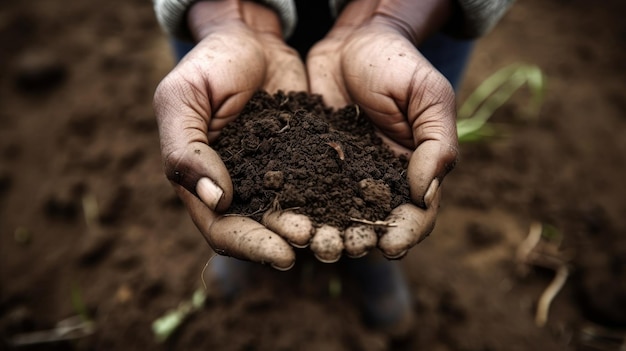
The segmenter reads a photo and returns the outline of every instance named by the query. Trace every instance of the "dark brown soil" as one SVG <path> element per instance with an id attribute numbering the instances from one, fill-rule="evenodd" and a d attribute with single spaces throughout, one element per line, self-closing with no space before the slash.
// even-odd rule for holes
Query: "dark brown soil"
<path id="1" fill-rule="evenodd" d="M 458 350 L 470 351 L 561 350 L 618 350 L 626 330 L 626 198 L 624 190 L 626 143 L 626 65 L 626 3 L 616 0 L 590 5 L 590 1 L 534 0 L 518 1 L 494 31 L 478 42 L 458 98 L 460 103 L 484 79 L 499 68 L 518 61 L 536 64 L 547 74 L 548 86 L 541 114 L 535 121 L 522 118 L 527 100 L 523 91 L 493 116 L 506 136 L 484 144 L 461 145 L 461 162 L 446 179 L 436 228 L 431 236 L 399 262 L 406 271 L 418 324 L 408 340 L 393 340 L 387 334 L 369 329 L 359 317 L 357 288 L 335 271 L 338 265 L 310 264 L 301 259 L 289 273 L 264 270 L 256 287 L 228 304 L 211 298 L 166 343 L 157 343 L 150 327 L 154 320 L 190 297 L 201 284 L 200 273 L 211 253 L 163 174 L 157 131 L 151 104 L 154 88 L 174 64 L 168 42 L 156 25 L 149 0 L 72 1 L 66 0 L 0 1 L 0 261 L 0 349 L 17 336 L 48 329 L 83 310 L 73 300 L 80 295 L 95 326 L 94 334 L 64 343 L 46 343 L 18 350 Z M 561 232 L 571 271 L 564 288 L 554 299 L 545 328 L 534 325 L 534 310 L 540 295 L 553 278 L 551 270 L 531 269 L 527 275 L 518 274 L 514 254 L 534 220 L 550 225 Z M 334 148 L 324 150 L 335 158 Z"/>
<path id="2" fill-rule="evenodd" d="M 237 120 L 226 127 L 215 145 L 230 172 L 236 192 L 229 212 L 249 215 L 260 221 L 263 213 L 273 205 L 308 215 L 318 225 L 329 224 L 342 228 L 349 226 L 352 218 L 374 221 L 384 219 L 394 207 L 409 201 L 408 184 L 404 175 L 407 161 L 398 160 L 375 134 L 372 126 L 363 115 L 358 114 L 358 109 L 352 106 L 333 112 L 324 106 L 321 97 L 300 93 L 279 93 L 273 96 L 260 92 L 253 97 Z"/>

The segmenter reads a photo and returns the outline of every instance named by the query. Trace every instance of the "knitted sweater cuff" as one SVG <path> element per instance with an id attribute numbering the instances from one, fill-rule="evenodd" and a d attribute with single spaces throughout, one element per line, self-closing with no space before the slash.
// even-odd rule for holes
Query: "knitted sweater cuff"
<path id="1" fill-rule="evenodd" d="M 490 31 L 505 13 L 514 0 L 456 0 L 454 13 L 443 30 L 445 33 L 458 38 L 475 38 L 485 34 Z M 331 9 L 331 13 L 336 17 L 350 0 L 329 0 L 329 4 Z"/>
<path id="2" fill-rule="evenodd" d="M 454 37 L 466 39 L 477 38 L 489 32 L 498 22 L 515 0 L 456 0 L 456 8 L 451 19 L 442 31 Z"/>
<path id="3" fill-rule="evenodd" d="M 456 0 L 456 4 L 454 14 L 444 29 L 445 33 L 458 38 L 475 38 L 485 34 L 492 29 L 508 9 L 514 0 Z M 198 0 L 153 0 L 157 20 L 165 32 L 176 38 L 192 42 L 192 37 L 187 25 L 186 16 L 189 7 Z M 283 36 L 285 39 L 289 38 L 295 29 L 297 22 L 297 13 L 294 0 L 255 0 L 277 11 L 281 22 Z M 338 15 L 342 8 L 349 0 L 329 0 L 329 5 L 334 16 Z"/>

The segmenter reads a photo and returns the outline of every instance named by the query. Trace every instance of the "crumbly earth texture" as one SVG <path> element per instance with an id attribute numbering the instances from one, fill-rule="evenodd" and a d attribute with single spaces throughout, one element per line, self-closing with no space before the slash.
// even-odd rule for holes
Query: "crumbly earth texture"
<path id="1" fill-rule="evenodd" d="M 305 214 L 318 225 L 328 224 L 344 229 L 356 219 L 373 221 L 384 220 L 392 208 L 410 201 L 408 185 L 405 174 L 407 162 L 405 158 L 399 159 L 388 149 L 374 133 L 374 128 L 356 106 L 350 106 L 334 111 L 324 106 L 321 97 L 304 93 L 278 93 L 272 96 L 264 92 L 258 92 L 247 105 L 237 120 L 226 127 L 214 146 L 221 156 L 230 172 L 235 192 L 230 212 L 248 215 L 259 220 L 264 212 L 272 206 Z"/>
<path id="2" fill-rule="evenodd" d="M 152 102 L 155 86 L 174 67 L 170 43 L 157 26 L 150 0 L 36 1 L 0 1 L 0 257 L 0 350 L 127 351 L 215 350 L 226 351 L 326 350 L 331 351 L 579 351 L 618 350 L 626 333 L 626 202 L 624 191 L 626 131 L 626 20 L 626 0 L 606 0 L 598 7 L 584 1 L 538 0 L 517 1 L 492 33 L 478 41 L 457 98 L 460 104 L 493 72 L 511 63 L 526 62 L 539 65 L 549 80 L 538 119 L 523 118 L 528 104 L 526 89 L 521 90 L 492 117 L 503 137 L 460 147 L 460 163 L 445 179 L 436 226 L 431 236 L 398 261 L 407 278 L 416 324 L 408 339 L 399 340 L 364 324 L 358 302 L 361 290 L 341 268 L 347 257 L 332 265 L 299 258 L 289 272 L 276 272 L 262 265 L 252 288 L 231 302 L 210 297 L 164 342 L 157 342 L 152 327 L 154 321 L 180 306 L 186 307 L 197 288 L 205 290 L 199 277 L 212 252 L 164 175 Z M 535 306 L 556 275 L 552 270 L 538 267 L 519 272 L 516 254 L 533 221 L 544 223 L 560 232 L 562 254 L 571 269 L 567 281 L 550 306 L 548 322 L 544 328 L 535 326 Z M 42 341 L 40 332 L 57 329 L 77 314 L 90 319 L 92 333 L 74 340 Z M 19 337 L 39 332 L 40 344 L 20 347 L 9 346 Z M 280 186 L 284 175 L 266 172 L 268 188 Z M 299 21 L 320 21 L 313 12 Z M 328 159 L 337 153 L 328 147 Z M 81 317 L 72 321 L 85 327 Z"/>

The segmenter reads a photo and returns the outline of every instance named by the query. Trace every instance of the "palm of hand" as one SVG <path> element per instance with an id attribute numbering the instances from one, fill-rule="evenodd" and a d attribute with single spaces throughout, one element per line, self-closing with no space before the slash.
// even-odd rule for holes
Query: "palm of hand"
<path id="1" fill-rule="evenodd" d="M 425 112 L 430 109 L 438 109 L 444 113 L 453 109 L 454 101 L 454 94 L 448 82 L 415 48 L 411 42 L 396 32 L 381 25 L 371 24 L 359 29 L 342 38 L 332 37 L 321 42 L 315 46 L 308 57 L 307 64 L 312 92 L 321 94 L 331 106 L 339 107 L 351 103 L 357 104 L 379 130 L 388 143 L 406 152 L 412 151 L 421 140 L 419 133 L 433 124 L 440 124 L 440 115 Z M 439 130 L 443 137 L 449 138 L 455 130 Z"/>
<path id="2" fill-rule="evenodd" d="M 242 24 L 234 24 L 208 35 L 187 55 L 161 84 L 169 87 L 157 91 L 164 91 L 172 95 L 172 91 L 184 91 L 184 101 L 172 101 L 171 104 L 186 111 L 182 112 L 200 119 L 197 128 L 207 127 L 206 133 L 209 142 L 215 139 L 222 128 L 236 117 L 245 104 L 258 89 L 273 91 L 280 89 L 301 90 L 307 88 L 303 65 L 295 52 L 285 49 L 275 49 L 281 45 L 280 41 L 270 35 L 257 34 Z M 170 99 L 168 95 L 155 99 L 166 106 Z"/>

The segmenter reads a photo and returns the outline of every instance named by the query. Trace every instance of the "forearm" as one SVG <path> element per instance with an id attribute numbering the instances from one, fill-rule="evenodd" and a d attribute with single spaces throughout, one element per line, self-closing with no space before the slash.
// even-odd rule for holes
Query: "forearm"
<path id="1" fill-rule="evenodd" d="M 259 33 L 267 33 L 278 37 L 282 37 L 280 19 L 277 13 L 269 7 L 250 1 L 226 0 L 220 1 L 199 1 L 193 4 L 188 11 L 187 20 L 189 28 L 194 40 L 198 41 L 205 37 L 210 33 L 217 30 L 224 25 L 230 25 L 233 21 L 244 23 L 254 30 Z"/>

